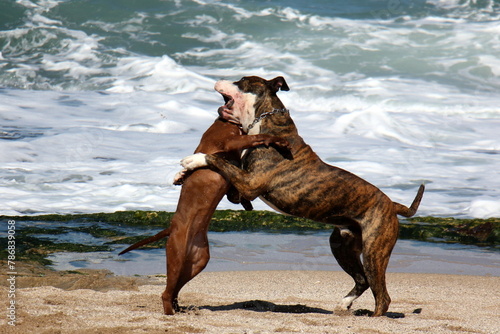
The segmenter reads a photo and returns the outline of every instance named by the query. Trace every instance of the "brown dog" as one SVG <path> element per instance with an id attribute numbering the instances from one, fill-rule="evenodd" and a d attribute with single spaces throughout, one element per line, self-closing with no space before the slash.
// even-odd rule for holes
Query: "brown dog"
<path id="1" fill-rule="evenodd" d="M 177 297 L 179 292 L 184 285 L 204 269 L 210 258 L 207 232 L 211 218 L 218 204 L 226 193 L 232 202 L 237 203 L 239 198 L 233 193 L 229 194 L 231 184 L 223 176 L 209 169 L 200 169 L 195 171 L 188 177 L 186 176 L 182 187 L 176 211 L 168 228 L 149 238 L 138 242 L 121 252 L 120 255 L 144 245 L 169 236 L 166 246 L 167 268 L 167 281 L 166 288 L 162 295 L 164 314 L 173 315 L 178 309 Z M 267 135 L 256 135 L 250 136 L 242 135 L 238 125 L 226 121 L 218 118 L 204 134 L 195 152 L 202 152 L 210 154 L 219 154 L 222 158 L 239 164 L 242 150 L 252 147 L 274 145 L 287 148 L 288 144 L 283 138 Z M 243 203 L 246 209 L 251 209 L 251 203 Z M 182 178 L 182 174 L 176 176 L 176 181 Z"/>
<path id="2" fill-rule="evenodd" d="M 387 291 L 385 273 L 393 247 L 398 237 L 399 223 L 396 214 L 408 217 L 414 215 L 419 205 L 424 189 L 422 184 L 410 208 L 394 202 L 375 186 L 347 171 L 324 163 L 301 138 L 288 112 L 276 94 L 278 90 L 290 90 L 282 76 L 268 81 L 258 77 L 245 77 L 236 82 L 222 81 L 216 82 L 215 89 L 222 94 L 227 102 L 223 108 L 224 114 L 240 120 L 244 132 L 251 134 L 258 133 L 280 136 L 290 142 L 293 159 L 286 159 L 273 148 L 257 147 L 249 150 L 243 161 L 243 169 L 230 164 L 222 158 L 213 155 L 197 154 L 186 158 L 181 162 L 185 168 L 192 169 L 207 166 L 219 172 L 230 180 L 244 198 L 252 200 L 259 196 L 266 202 L 279 211 L 296 216 L 308 218 L 335 226 L 329 241 L 332 251 L 339 264 L 355 280 L 355 287 L 341 302 L 342 309 L 349 309 L 356 298 L 369 288 L 372 290 L 376 304 L 373 316 L 381 316 L 387 311 L 391 300 Z M 359 258 L 362 253 L 363 261 Z"/>

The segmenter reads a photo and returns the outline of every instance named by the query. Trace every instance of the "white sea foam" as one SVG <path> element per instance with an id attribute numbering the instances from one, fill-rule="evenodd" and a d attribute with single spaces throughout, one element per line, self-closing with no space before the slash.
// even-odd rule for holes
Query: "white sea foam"
<path id="1" fill-rule="evenodd" d="M 179 65 L 168 56 L 158 57 L 146 57 L 129 57 L 120 59 L 116 65 L 115 69 L 110 71 L 116 79 L 108 91 L 116 93 L 129 93 L 137 90 L 154 91 L 162 91 L 166 90 L 171 93 L 180 93 L 191 92 L 200 89 L 210 89 L 213 85 L 213 81 L 202 76 Z"/>
<path id="2" fill-rule="evenodd" d="M 217 106 L 222 102 L 214 91 L 182 94 L 146 92 L 129 94 L 34 92 L 8 90 L 3 92 L 3 104 L 0 117 L 8 120 L 9 128 L 4 127 L 2 131 L 25 139 L 0 141 L 3 167 L 0 174 L 2 214 L 61 212 L 108 212 L 128 209 L 175 210 L 179 188 L 170 184 L 173 176 L 179 169 L 178 161 L 193 151 L 203 132 L 215 118 Z M 386 113 L 384 105 L 373 105 L 371 110 L 364 101 L 348 111 L 325 110 L 311 113 L 304 106 L 294 107 L 293 97 L 282 91 L 280 95 L 291 110 L 300 132 L 324 160 L 358 174 L 380 187 L 396 201 L 410 204 L 419 183 L 427 183 L 427 190 L 419 214 L 456 215 L 483 217 L 500 215 L 500 203 L 495 200 L 500 185 L 498 176 L 500 141 L 497 135 L 498 119 L 476 118 L 466 112 L 444 115 L 435 110 L 422 110 L 423 114 L 413 116 L 404 108 Z M 239 208 L 224 200 L 219 208 Z M 256 203 L 256 209 L 268 209 L 263 203 Z M 16 134 L 20 127 L 24 132 Z"/>

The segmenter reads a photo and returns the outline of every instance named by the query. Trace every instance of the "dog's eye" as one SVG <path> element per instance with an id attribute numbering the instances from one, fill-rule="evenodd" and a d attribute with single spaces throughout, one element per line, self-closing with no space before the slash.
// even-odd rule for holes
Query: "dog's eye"
<path id="1" fill-rule="evenodd" d="M 246 80 L 246 78 L 244 77 L 242 78 L 238 81 L 234 82 L 234 84 L 238 86 L 239 85 L 245 82 Z"/>

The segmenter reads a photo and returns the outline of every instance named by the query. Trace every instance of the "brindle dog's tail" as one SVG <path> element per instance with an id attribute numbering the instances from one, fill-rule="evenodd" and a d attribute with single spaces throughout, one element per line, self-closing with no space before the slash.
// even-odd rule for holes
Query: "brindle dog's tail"
<path id="1" fill-rule="evenodd" d="M 170 226 L 162 231 L 153 236 L 150 237 L 142 240 L 130 246 L 118 254 L 120 255 L 124 254 L 130 251 L 150 243 L 157 241 L 170 235 L 171 229 L 170 231 Z"/>
<path id="2" fill-rule="evenodd" d="M 422 198 L 425 188 L 426 187 L 422 184 L 419 189 L 416 196 L 411 205 L 409 208 L 404 205 L 401 204 L 396 202 L 393 202 L 395 206 L 396 212 L 398 214 L 405 217 L 412 217 L 416 212 L 418 208 Z"/>

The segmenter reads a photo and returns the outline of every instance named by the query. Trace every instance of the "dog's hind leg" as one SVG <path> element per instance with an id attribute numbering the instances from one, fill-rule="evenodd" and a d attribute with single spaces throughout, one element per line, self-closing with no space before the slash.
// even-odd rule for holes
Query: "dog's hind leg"
<path id="1" fill-rule="evenodd" d="M 162 295 L 164 309 L 164 313 L 168 315 L 172 315 L 179 310 L 177 299 L 179 292 L 183 287 L 187 283 L 204 269 L 210 259 L 208 238 L 207 236 L 208 222 L 204 217 L 193 219 L 190 225 L 182 224 L 173 224 L 171 234 L 166 246 L 167 260 L 167 284 L 165 290 Z M 207 224 L 203 225 L 204 220 Z"/>
<path id="2" fill-rule="evenodd" d="M 182 272 L 177 283 L 176 292 L 176 296 L 183 286 L 200 273 L 205 268 L 209 261 L 210 258 L 209 245 L 206 229 L 205 230 L 197 231 L 191 236 L 189 238 L 183 265 Z"/>
<path id="3" fill-rule="evenodd" d="M 355 280 L 355 286 L 342 300 L 339 306 L 340 310 L 349 310 L 354 300 L 358 298 L 365 291 L 369 288 L 369 286 L 360 257 L 362 246 L 361 233 L 354 228 L 340 228 L 336 227 L 333 231 L 329 239 L 331 250 L 337 261 L 344 271 L 350 275 Z"/>
<path id="4" fill-rule="evenodd" d="M 166 287 L 162 295 L 162 298 L 164 310 L 164 314 L 169 315 L 173 315 L 178 309 L 177 298 L 179 291 L 182 286 L 178 285 L 181 278 L 185 259 L 187 238 L 186 226 L 178 223 L 176 215 L 174 217 L 171 226 L 171 233 L 169 238 L 166 243 L 167 275 L 167 282 Z"/>
<path id="5" fill-rule="evenodd" d="M 365 273 L 370 287 L 375 299 L 375 309 L 372 316 L 381 316 L 385 314 L 389 307 L 391 300 L 386 287 L 386 271 L 391 253 L 397 240 L 398 234 L 399 223 L 396 215 L 383 215 L 379 218 L 375 218 L 370 224 L 374 230 L 367 234 L 367 238 L 363 233 L 363 264 Z"/>

